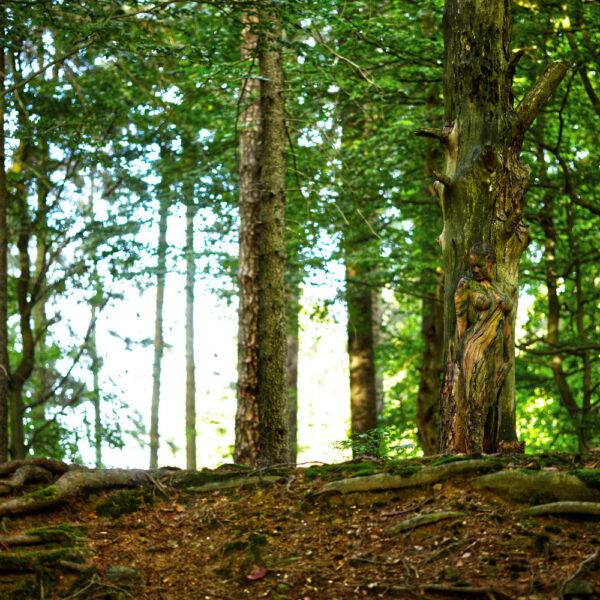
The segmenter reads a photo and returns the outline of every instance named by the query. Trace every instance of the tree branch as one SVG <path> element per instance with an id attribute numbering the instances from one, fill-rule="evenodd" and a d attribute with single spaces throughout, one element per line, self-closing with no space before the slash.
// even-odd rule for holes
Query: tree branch
<path id="1" fill-rule="evenodd" d="M 513 127 L 513 133 L 516 138 L 521 138 L 531 125 L 541 110 L 548 99 L 554 91 L 566 74 L 570 66 L 570 61 L 561 61 L 559 62 L 551 62 L 533 85 L 525 95 L 516 109 L 517 119 Z"/>

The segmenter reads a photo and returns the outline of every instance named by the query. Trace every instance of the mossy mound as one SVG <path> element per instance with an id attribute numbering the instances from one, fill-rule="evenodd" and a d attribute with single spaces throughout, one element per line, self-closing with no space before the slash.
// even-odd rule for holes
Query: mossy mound
<path id="1" fill-rule="evenodd" d="M 122 516 L 136 512 L 141 509 L 144 505 L 152 502 L 152 496 L 149 490 L 139 489 L 133 490 L 125 490 L 117 493 L 111 496 L 106 500 L 95 507 L 95 511 L 98 516 L 114 519 L 118 518 Z"/>

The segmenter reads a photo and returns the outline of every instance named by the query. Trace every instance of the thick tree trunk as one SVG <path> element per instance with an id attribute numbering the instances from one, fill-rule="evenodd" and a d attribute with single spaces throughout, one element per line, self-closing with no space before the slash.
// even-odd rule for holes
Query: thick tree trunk
<path id="1" fill-rule="evenodd" d="M 185 335 L 186 341 L 186 413 L 185 421 L 186 427 L 186 469 L 191 470 L 196 470 L 196 397 L 195 374 L 194 345 L 194 295 L 195 273 L 194 238 L 193 221 L 196 210 L 192 197 L 187 197 L 186 214 L 186 282 L 185 286 L 186 298 L 186 331 Z"/>
<path id="2" fill-rule="evenodd" d="M 151 406 L 150 449 L 150 468 L 157 468 L 158 462 L 159 436 L 159 414 L 161 371 L 161 364 L 164 351 L 163 326 L 163 314 L 166 268 L 167 239 L 166 241 L 168 210 L 168 200 L 166 196 L 166 190 L 159 189 L 160 214 L 159 219 L 159 232 L 157 252 L 157 279 L 155 313 L 154 350 L 153 373 L 153 384 Z"/>
<path id="3" fill-rule="evenodd" d="M 4 117 L 5 107 L 4 93 L 5 83 L 5 52 L 4 47 L 0 41 L 0 463 L 8 461 L 8 397 L 10 369 L 8 355 L 8 335 L 7 324 L 8 314 L 7 283 L 8 279 L 7 272 L 7 254 L 8 250 L 7 229 L 7 196 L 5 150 Z M 0 16 L 5 10 L 0 8 Z M 3 27 L 0 27 L 0 33 L 3 33 Z"/>
<path id="4" fill-rule="evenodd" d="M 431 130 L 420 132 L 438 138 L 442 143 L 444 170 L 436 175 L 440 183 L 444 222 L 441 240 L 445 275 L 444 326 L 446 373 L 440 401 L 440 449 L 462 451 L 457 444 L 463 432 L 456 406 L 456 333 L 456 313 L 454 297 L 460 279 L 469 273 L 468 256 L 470 248 L 477 242 L 484 241 L 491 245 L 497 257 L 495 279 L 497 287 L 513 301 L 510 327 L 513 332 L 518 292 L 518 272 L 520 258 L 529 241 L 528 228 L 521 222 L 530 172 L 519 161 L 523 136 L 567 70 L 567 64 L 553 63 L 541 76 L 517 107 L 513 110 L 512 79 L 516 62 L 511 52 L 511 4 L 509 0 L 446 0 L 443 21 L 445 47 L 444 60 L 444 91 L 445 109 L 443 129 L 435 132 Z M 484 447 L 493 451 L 499 440 L 512 441 L 516 440 L 514 366 L 505 377 L 496 402 L 490 409 L 488 423 L 496 423 L 492 430 L 486 430 Z M 508 338 L 506 358 L 514 364 L 514 340 Z"/>
<path id="5" fill-rule="evenodd" d="M 260 146 L 261 130 L 260 79 L 252 77 L 243 78 L 240 103 L 243 108 L 240 121 L 241 128 L 239 142 L 239 169 L 240 185 L 239 208 L 240 220 L 239 235 L 238 276 L 239 302 L 238 317 L 238 352 L 237 411 L 236 415 L 234 459 L 236 463 L 253 465 L 257 463 L 259 430 L 258 413 L 258 248 L 257 226 L 260 201 Z M 241 55 L 251 65 L 257 56 L 258 36 L 255 30 L 258 20 L 257 15 L 245 12 L 242 16 L 244 24 Z"/>
<path id="6" fill-rule="evenodd" d="M 285 149 L 286 139 L 283 59 L 279 43 L 281 32 L 280 16 L 274 3 L 269 0 L 262 3 L 261 21 L 263 25 L 259 50 L 259 62 L 261 81 L 262 146 L 261 151 L 261 196 L 257 230 L 259 259 L 258 284 L 258 344 L 259 453 L 258 464 L 272 464 L 285 462 L 288 457 L 286 358 L 286 324 L 284 274 L 285 266 L 284 222 L 285 204 Z"/>

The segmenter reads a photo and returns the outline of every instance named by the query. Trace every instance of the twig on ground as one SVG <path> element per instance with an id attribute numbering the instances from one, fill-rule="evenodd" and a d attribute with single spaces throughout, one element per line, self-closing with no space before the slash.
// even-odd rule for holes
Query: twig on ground
<path id="1" fill-rule="evenodd" d="M 559 600 L 564 600 L 564 595 L 566 587 L 570 582 L 577 578 L 584 568 L 587 563 L 593 562 L 597 559 L 600 553 L 600 546 L 594 548 L 594 552 L 580 563 L 576 571 L 568 578 L 563 582 L 559 591 Z"/>

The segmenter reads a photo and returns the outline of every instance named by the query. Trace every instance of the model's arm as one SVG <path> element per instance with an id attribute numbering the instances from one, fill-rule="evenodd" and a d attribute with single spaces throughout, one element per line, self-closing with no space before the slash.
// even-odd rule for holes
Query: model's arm
<path id="1" fill-rule="evenodd" d="M 468 279 L 464 278 L 459 281 L 454 297 L 457 320 L 456 329 L 456 341 L 458 342 L 462 338 L 466 331 L 468 324 L 468 302 L 469 300 Z"/>

